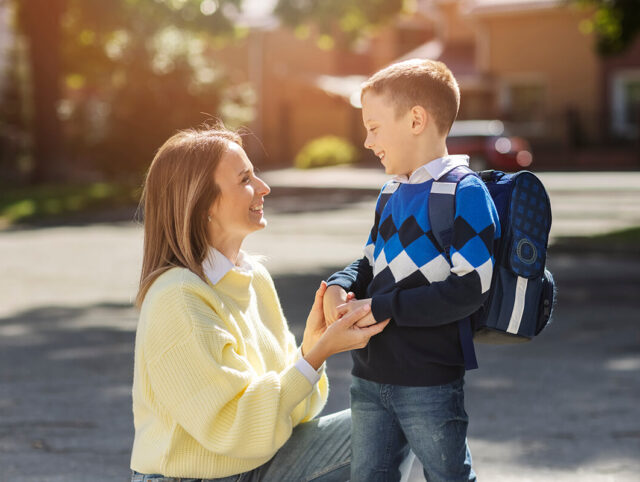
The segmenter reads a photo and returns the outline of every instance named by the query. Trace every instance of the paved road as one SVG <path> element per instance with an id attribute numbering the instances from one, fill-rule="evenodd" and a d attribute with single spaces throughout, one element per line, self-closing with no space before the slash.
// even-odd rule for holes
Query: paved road
<path id="1" fill-rule="evenodd" d="M 132 434 L 130 403 L 133 337 L 137 315 L 129 303 L 135 292 L 142 240 L 140 227 L 126 222 L 22 230 L 0 233 L 0 453 L 0 481 L 125 481 Z M 467 408 L 472 420 L 469 434 L 476 468 L 482 481 L 633 481 L 640 470 L 640 411 L 637 406 L 640 391 L 640 259 L 554 254 L 552 249 L 549 261 L 560 286 L 560 301 L 553 326 L 531 345 L 512 347 L 479 346 L 480 369 L 467 376 Z M 357 174 L 372 179 L 360 191 L 313 190 L 298 178 L 284 183 L 285 173 L 269 174 L 274 193 L 267 205 L 269 228 L 247 239 L 247 250 L 265 254 L 293 329 L 299 335 L 313 293 L 320 279 L 358 255 L 370 222 L 377 172 Z M 555 235 L 640 225 L 640 175 L 633 173 L 623 176 L 604 174 L 581 175 L 548 174 L 544 178 L 554 204 Z M 331 359 L 328 370 L 333 384 L 327 412 L 346 408 L 350 360 L 347 354 Z M 311 185 L 319 186 L 327 171 L 320 171 Z M 421 480 L 417 464 L 411 479 Z"/>

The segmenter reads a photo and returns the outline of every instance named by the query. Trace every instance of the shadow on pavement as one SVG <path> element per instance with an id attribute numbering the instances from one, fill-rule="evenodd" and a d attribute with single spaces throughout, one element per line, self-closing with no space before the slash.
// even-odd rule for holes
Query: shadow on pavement
<path id="1" fill-rule="evenodd" d="M 0 321 L 0 480 L 44 480 L 59 481 L 86 480 L 85 475 L 90 474 L 93 480 L 122 480 L 127 475 L 129 453 L 132 440 L 131 392 L 135 312 L 129 305 L 100 304 L 78 308 L 44 307 L 27 311 Z"/>

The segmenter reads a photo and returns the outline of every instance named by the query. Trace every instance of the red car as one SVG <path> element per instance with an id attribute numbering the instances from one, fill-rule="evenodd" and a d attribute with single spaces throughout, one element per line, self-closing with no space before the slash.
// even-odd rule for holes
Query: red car
<path id="1" fill-rule="evenodd" d="M 494 169 L 506 171 L 517 171 L 531 166 L 533 159 L 529 142 L 522 137 L 510 136 L 506 131 L 503 122 L 498 120 L 465 120 L 455 122 L 447 139 L 447 146 L 449 154 L 468 154 L 470 158 L 470 167 L 475 170 Z"/>

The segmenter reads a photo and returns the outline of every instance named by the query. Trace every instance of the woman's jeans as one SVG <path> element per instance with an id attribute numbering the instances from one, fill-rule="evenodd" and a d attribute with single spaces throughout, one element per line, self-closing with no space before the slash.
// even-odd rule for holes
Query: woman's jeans
<path id="1" fill-rule="evenodd" d="M 380 384 L 352 376 L 351 395 L 352 425 L 352 447 L 351 482 L 376 482 L 399 481 L 401 476 L 399 468 L 411 449 L 422 463 L 426 480 L 430 482 L 442 482 L 475 481 L 476 477 L 471 467 L 471 458 L 466 439 L 468 420 L 464 407 L 463 379 L 442 386 L 418 387 Z"/>
<path id="2" fill-rule="evenodd" d="M 217 479 L 175 478 L 158 475 L 144 475 L 133 472 L 131 482 L 151 481 L 156 482 L 206 482 L 210 481 L 225 482 L 289 481 L 294 482 L 303 481 L 326 482 L 343 482 L 349 480 L 351 453 L 351 418 L 349 409 L 319 418 L 295 427 L 290 438 L 267 463 L 249 472 Z"/>

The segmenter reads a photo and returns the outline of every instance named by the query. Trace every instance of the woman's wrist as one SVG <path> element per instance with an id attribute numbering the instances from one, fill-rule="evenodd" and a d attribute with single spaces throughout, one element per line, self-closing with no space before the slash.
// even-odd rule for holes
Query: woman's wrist
<path id="1" fill-rule="evenodd" d="M 307 339 L 307 337 L 304 337 L 300 349 L 302 357 L 309 353 L 315 344 L 316 343 L 314 343 Z"/>
<path id="2" fill-rule="evenodd" d="M 319 369 L 330 355 L 323 342 L 320 339 L 312 348 L 306 351 L 303 343 L 302 351 L 303 357 L 315 370 Z"/>
<path id="3" fill-rule="evenodd" d="M 305 331 L 302 343 L 300 347 L 301 351 L 303 357 L 309 353 L 320 341 L 324 337 L 321 335 L 319 335 L 306 330 Z"/>

